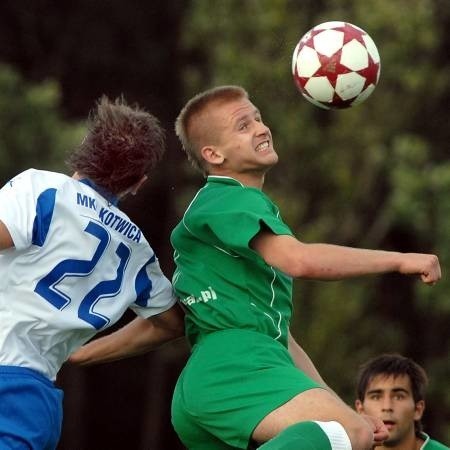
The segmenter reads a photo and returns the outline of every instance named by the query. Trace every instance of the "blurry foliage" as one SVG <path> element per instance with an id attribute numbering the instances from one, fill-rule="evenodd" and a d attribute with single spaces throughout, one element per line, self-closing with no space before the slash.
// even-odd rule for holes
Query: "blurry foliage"
<path id="1" fill-rule="evenodd" d="M 59 92 L 58 85 L 52 81 L 36 84 L 30 84 L 26 82 L 9 66 L 1 65 L 0 70 L 0 182 L 2 186 L 13 174 L 31 167 L 39 169 L 65 171 L 64 161 L 67 151 L 81 140 L 85 129 L 80 124 L 71 124 L 64 120 L 58 108 L 59 100 Z"/>
<path id="2" fill-rule="evenodd" d="M 156 115 L 168 131 L 166 156 L 138 197 L 129 196 L 120 205 L 149 239 L 166 274 L 170 277 L 173 264 L 168 236 L 177 218 L 173 210 L 173 197 L 179 193 L 173 188 L 175 179 L 183 187 L 178 161 L 184 156 L 169 149 L 178 145 L 172 132 L 174 116 L 179 107 L 181 82 L 176 64 L 181 62 L 177 52 L 179 39 L 178 32 L 187 0 L 131 0 L 125 4 L 118 0 L 81 0 L 74 2 L 8 0 L 0 3 L 0 62 L 9 64 L 14 70 L 0 67 L 0 184 L 25 168 L 32 167 L 66 171 L 64 160 L 67 152 L 82 139 L 85 129 L 74 120 L 85 120 L 87 114 L 102 93 L 113 99 L 122 93 L 129 103 L 136 102 Z M 64 366 L 56 382 L 65 390 L 63 434 L 59 447 L 71 450 L 91 448 L 175 449 L 181 446 L 170 424 L 170 400 L 176 378 L 189 352 L 185 345 L 174 346 L 123 363 L 91 370 Z M 132 318 L 133 314 L 126 314 L 117 326 L 122 325 Z M 126 414 L 113 406 L 127 403 Z M 148 389 L 156 384 L 158 389 Z M 98 430 L 108 430 L 107 434 Z"/>
<path id="3" fill-rule="evenodd" d="M 52 3 L 6 2 L 2 7 L 1 56 L 38 84 L 31 84 L 8 66 L 0 66 L 0 185 L 15 173 L 29 167 L 64 170 L 64 154 L 80 141 L 84 132 L 82 125 L 65 120 L 59 107 L 63 103 L 67 117 L 82 116 L 102 92 L 114 96 L 124 92 L 127 98 L 148 106 L 167 123 L 169 146 L 177 147 L 177 153 L 168 151 L 167 164 L 160 170 L 151 191 L 140 200 L 138 222 L 150 221 L 163 232 L 148 233 L 157 246 L 165 247 L 170 226 L 179 217 L 202 180 L 181 158 L 170 122 L 181 104 L 195 93 L 218 84 L 243 84 L 270 126 L 281 161 L 267 179 L 266 190 L 279 205 L 286 221 L 301 240 L 407 251 L 435 252 L 440 256 L 444 278 L 433 288 L 394 274 L 337 282 L 295 281 L 295 312 L 291 331 L 304 346 L 329 384 L 351 404 L 356 369 L 364 360 L 379 353 L 397 351 L 414 358 L 426 368 L 431 378 L 425 427 L 434 437 L 450 443 L 450 301 L 448 272 L 450 268 L 450 77 L 450 9 L 446 0 L 230 0 L 175 0 L 156 2 L 136 1 L 125 9 L 117 2 Z M 380 84 L 366 103 L 345 111 L 323 111 L 307 103 L 295 89 L 291 74 L 291 54 L 298 40 L 312 25 L 331 20 L 345 20 L 366 29 L 378 46 L 382 64 Z M 185 98 L 179 98 L 182 79 Z M 153 209 L 159 209 L 155 221 Z"/>
<path id="4" fill-rule="evenodd" d="M 450 268 L 450 149 L 448 100 L 450 95 L 448 26 L 449 13 L 440 11 L 445 2 L 429 0 L 306 1 L 284 0 L 250 0 L 244 1 L 197 0 L 192 3 L 186 23 L 183 40 L 187 63 L 183 66 L 186 97 L 216 84 L 238 84 L 244 86 L 270 126 L 281 161 L 268 177 L 265 190 L 278 202 L 285 219 L 299 238 L 305 241 L 323 241 L 355 246 L 417 252 L 435 252 L 439 254 L 444 275 L 443 280 L 432 289 L 413 279 L 392 274 L 384 276 L 328 283 L 295 281 L 295 310 L 292 331 L 310 354 L 329 383 L 352 403 L 355 371 L 364 360 L 381 352 L 399 352 L 414 358 L 430 371 L 432 382 L 426 426 L 430 432 L 449 442 L 450 392 L 450 282 L 447 274 Z M 360 26 L 372 36 L 380 51 L 382 68 L 379 86 L 365 103 L 345 111 L 323 111 L 310 105 L 296 92 L 291 75 L 291 54 L 298 40 L 311 26 L 330 20 L 344 20 Z"/>

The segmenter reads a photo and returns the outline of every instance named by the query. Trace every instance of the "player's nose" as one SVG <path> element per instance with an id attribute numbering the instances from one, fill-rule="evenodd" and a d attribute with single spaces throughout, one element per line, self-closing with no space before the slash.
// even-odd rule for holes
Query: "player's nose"
<path id="1" fill-rule="evenodd" d="M 256 121 L 256 131 L 257 135 L 270 135 L 270 130 L 266 124 L 265 126 L 265 123 L 261 121 Z"/>
<path id="2" fill-rule="evenodd" d="M 382 410 L 385 411 L 392 411 L 392 399 L 388 397 L 385 397 L 381 402 Z"/>

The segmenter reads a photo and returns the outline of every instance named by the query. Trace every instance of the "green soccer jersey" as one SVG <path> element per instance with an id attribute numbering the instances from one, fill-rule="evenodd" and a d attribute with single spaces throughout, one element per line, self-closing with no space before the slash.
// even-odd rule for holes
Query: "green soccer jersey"
<path id="1" fill-rule="evenodd" d="M 250 248 L 250 241 L 262 228 L 269 229 L 275 234 L 292 235 L 291 229 L 281 220 L 278 208 L 261 190 L 245 186 L 230 177 L 209 176 L 206 185 L 198 192 L 188 208 L 182 220 L 175 228 L 171 237 L 176 265 L 173 282 L 176 293 L 187 310 L 186 321 L 186 331 L 191 344 L 195 344 L 202 336 L 218 330 L 235 329 L 251 330 L 263 333 L 287 346 L 287 336 L 292 310 L 292 279 L 276 269 L 266 264 L 260 256 Z"/>
<path id="2" fill-rule="evenodd" d="M 445 445 L 435 440 L 431 439 L 430 438 L 427 434 L 422 432 L 421 434 L 420 432 L 420 437 L 424 440 L 424 444 L 422 446 L 420 450 L 449 450 L 449 447 L 445 446 Z"/>

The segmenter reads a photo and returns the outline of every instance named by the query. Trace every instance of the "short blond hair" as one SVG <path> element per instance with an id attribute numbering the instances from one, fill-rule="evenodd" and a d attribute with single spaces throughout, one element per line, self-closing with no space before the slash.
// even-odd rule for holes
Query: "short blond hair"
<path id="1" fill-rule="evenodd" d="M 199 170 L 205 175 L 207 174 L 204 160 L 201 156 L 200 151 L 203 145 L 200 138 L 205 136 L 207 132 L 211 132 L 208 123 L 196 121 L 207 109 L 213 103 L 218 104 L 225 103 L 243 98 L 248 98 L 248 94 L 245 89 L 239 86 L 229 85 L 220 86 L 201 92 L 190 99 L 182 109 L 175 122 L 175 131 L 189 160 L 195 168 Z"/>

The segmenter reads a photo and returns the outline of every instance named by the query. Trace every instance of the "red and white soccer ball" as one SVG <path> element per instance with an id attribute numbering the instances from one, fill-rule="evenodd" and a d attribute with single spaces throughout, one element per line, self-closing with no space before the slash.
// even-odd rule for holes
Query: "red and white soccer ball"
<path id="1" fill-rule="evenodd" d="M 340 109 L 349 107 L 360 103 L 369 97 L 377 85 L 380 74 L 380 58 L 376 45 L 369 35 L 362 29 L 349 23 L 337 21 L 333 21 L 320 24 L 308 31 L 301 39 L 294 50 L 292 62 L 292 72 L 296 86 L 305 98 L 316 106 L 327 109 Z"/>

